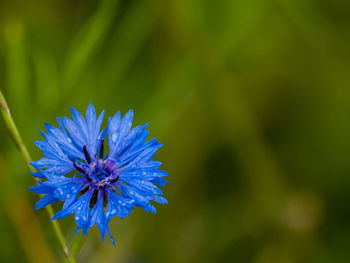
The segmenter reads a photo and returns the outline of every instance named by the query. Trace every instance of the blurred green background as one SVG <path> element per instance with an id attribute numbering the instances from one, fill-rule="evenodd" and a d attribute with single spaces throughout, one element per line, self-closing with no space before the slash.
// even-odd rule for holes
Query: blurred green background
<path id="1" fill-rule="evenodd" d="M 56 125 L 55 116 L 70 116 L 69 105 L 84 112 L 89 102 L 93 102 L 98 111 L 106 109 L 109 116 L 120 110 L 124 113 L 132 107 L 135 111 L 135 125 L 150 122 L 151 137 L 156 136 L 165 144 L 156 158 L 163 162 L 163 169 L 169 171 L 170 183 L 164 189 L 169 205 L 157 205 L 157 216 L 136 208 L 131 216 L 123 220 L 116 218 L 111 221 L 110 228 L 117 242 L 116 249 L 107 241 L 102 244 L 97 227 L 90 230 L 87 240 L 78 258 L 78 262 L 158 263 L 217 262 L 292 263 L 297 262 L 350 262 L 350 88 L 350 2 L 343 0 L 223 0 L 211 1 L 189 0 L 138 0 L 34 1 L 0 0 L 0 84 L 25 142 L 36 160 L 42 155 L 32 142 L 41 138 L 38 129 L 44 129 L 44 121 Z M 33 183 L 1 120 L 0 125 L 0 262 L 60 262 L 63 258 L 45 211 L 34 211 L 33 207 L 38 197 L 26 189 Z M 72 240 L 75 224 L 72 216 L 61 221 L 68 238 Z"/>

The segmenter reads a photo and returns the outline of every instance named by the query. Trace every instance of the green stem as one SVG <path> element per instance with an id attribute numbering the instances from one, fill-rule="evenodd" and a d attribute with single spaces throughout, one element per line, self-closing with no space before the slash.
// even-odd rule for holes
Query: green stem
<path id="1" fill-rule="evenodd" d="M 30 155 L 19 133 L 14 121 L 12 117 L 8 106 L 4 96 L 0 89 L 0 109 L 4 119 L 7 128 L 14 143 L 19 151 L 27 166 L 30 171 L 35 172 L 35 169 L 29 164 L 32 160 Z M 76 262 L 74 258 L 71 254 L 69 249 L 61 227 L 58 221 L 52 221 L 52 225 L 55 233 L 65 255 L 69 263 L 74 263 Z M 54 212 L 52 207 L 53 206 L 49 205 L 45 207 L 48 214 L 51 219 L 54 216 Z M 38 178 L 37 181 L 41 181 Z"/>
<path id="2" fill-rule="evenodd" d="M 76 235 L 75 235 L 70 247 L 71 255 L 72 257 L 76 257 L 87 239 L 87 237 L 79 234 L 78 234 Z"/>

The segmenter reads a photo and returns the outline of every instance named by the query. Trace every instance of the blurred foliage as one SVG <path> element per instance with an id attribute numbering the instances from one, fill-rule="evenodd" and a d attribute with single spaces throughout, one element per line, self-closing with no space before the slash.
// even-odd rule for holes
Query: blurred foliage
<path id="1" fill-rule="evenodd" d="M 37 160 L 42 155 L 31 142 L 40 139 L 39 128 L 44 129 L 44 122 L 55 123 L 55 116 L 70 116 L 69 105 L 83 111 L 91 101 L 98 110 L 106 109 L 109 116 L 119 110 L 124 113 L 132 107 L 135 111 L 135 124 L 150 122 L 151 136 L 157 136 L 164 145 L 157 157 L 171 174 L 165 192 L 169 205 L 157 205 L 158 213 L 154 215 L 136 209 L 131 217 L 124 220 L 116 219 L 111 222 L 111 230 L 117 241 L 117 249 L 108 242 L 102 243 L 97 229 L 92 229 L 78 258 L 78 262 L 125 262 L 129 263 L 156 262 L 252 262 L 256 263 L 333 262 L 349 262 L 350 226 L 349 194 L 350 180 L 350 34 L 350 2 L 342 0 L 223 0 L 211 1 L 189 0 L 168 0 L 37 1 L 0 0 L 0 87 L 6 95 L 15 120 L 30 151 Z M 0 226 L 1 262 L 58 262 L 62 257 L 45 212 L 31 210 L 38 197 L 26 190 L 33 182 L 7 134 L 4 125 L 0 121 Z M 61 221 L 70 240 L 74 231 L 74 219 L 70 217 Z"/>

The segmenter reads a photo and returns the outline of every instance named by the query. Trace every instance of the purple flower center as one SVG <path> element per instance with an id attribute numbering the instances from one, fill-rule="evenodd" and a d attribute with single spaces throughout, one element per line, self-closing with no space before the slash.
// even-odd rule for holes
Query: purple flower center
<path id="1" fill-rule="evenodd" d="M 99 158 L 96 156 L 91 156 L 89 152 L 88 153 L 86 145 L 83 148 L 85 158 L 85 162 L 78 160 L 74 161 L 74 166 L 87 180 L 90 184 L 91 187 L 96 188 L 103 188 L 110 185 L 116 185 L 119 179 L 119 175 L 116 168 L 116 164 L 113 160 L 103 157 L 104 143 L 104 139 L 102 139 L 99 154 Z"/>

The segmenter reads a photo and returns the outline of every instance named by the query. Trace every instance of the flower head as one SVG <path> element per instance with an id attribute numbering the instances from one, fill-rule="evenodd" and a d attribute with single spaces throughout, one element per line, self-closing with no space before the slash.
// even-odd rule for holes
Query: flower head
<path id="1" fill-rule="evenodd" d="M 155 208 L 149 201 L 154 201 L 164 204 L 168 202 L 162 195 L 162 191 L 155 185 L 162 186 L 168 182 L 162 177 L 167 176 L 167 172 L 158 170 L 162 163 L 151 159 L 162 145 L 155 138 L 146 142 L 148 133 L 146 124 L 131 129 L 133 117 L 132 109 L 121 118 L 120 111 L 112 118 L 108 118 L 108 127 L 101 131 L 101 126 L 104 115 L 104 110 L 97 118 L 95 109 L 91 103 L 87 110 L 85 119 L 77 110 L 71 108 L 73 120 L 66 117 L 57 118 L 59 128 L 45 123 L 47 133 L 41 132 L 45 140 L 35 142 L 36 146 L 40 148 L 45 157 L 31 163 L 39 172 L 32 173 L 35 177 L 47 179 L 36 186 L 30 187 L 31 191 L 44 195 L 37 203 L 34 208 L 38 209 L 59 200 L 64 202 L 62 210 L 56 213 L 52 220 L 63 218 L 74 213 L 78 231 L 83 228 L 83 235 L 95 224 L 99 227 L 103 241 L 106 231 L 110 237 L 113 244 L 115 244 L 108 227 L 109 222 L 114 215 L 123 218 L 129 216 L 135 206 L 141 207 L 146 211 L 156 212 Z M 109 154 L 105 155 L 106 140 L 108 134 L 108 142 Z"/>

